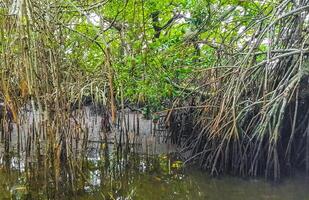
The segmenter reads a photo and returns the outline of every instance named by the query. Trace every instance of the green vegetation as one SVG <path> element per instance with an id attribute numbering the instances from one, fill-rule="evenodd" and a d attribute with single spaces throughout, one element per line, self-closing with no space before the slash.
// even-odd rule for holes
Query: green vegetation
<path id="1" fill-rule="evenodd" d="M 2 60 L 7 62 L 2 63 L 2 77 L 6 73 L 11 73 L 14 77 L 12 88 L 22 88 L 34 97 L 36 83 L 46 87 L 55 85 L 52 73 L 58 73 L 60 86 L 65 85 L 63 93 L 71 94 L 75 100 L 77 95 L 89 95 L 95 91 L 107 97 L 109 69 L 106 62 L 110 63 L 113 88 L 117 100 L 121 99 L 121 95 L 128 101 L 142 105 L 149 105 L 155 110 L 164 109 L 163 101 L 184 95 L 183 90 L 188 79 L 197 78 L 203 69 L 226 64 L 226 52 L 232 55 L 238 52 L 245 52 L 246 41 L 254 34 L 255 22 L 270 15 L 279 2 L 209 1 L 172 0 L 168 1 L 140 1 L 134 0 L 120 1 L 67 1 L 34 1 L 28 2 L 18 1 L 14 3 L 3 1 L 1 8 L 2 40 L 1 44 Z M 41 82 L 41 72 L 46 81 L 45 86 Z M 11 59 L 20 61 L 12 65 Z M 53 93 L 51 89 L 42 93 Z M 256 48 L 266 49 L 265 45 Z M 66 83 L 60 83 L 64 78 Z M 5 82 L 3 88 L 8 87 Z"/>
<path id="2" fill-rule="evenodd" d="M 181 146 L 190 156 L 184 158 L 184 163 L 196 163 L 214 175 L 224 173 L 246 176 L 256 176 L 263 175 L 278 180 L 282 175 L 289 174 L 295 169 L 300 169 L 309 173 L 309 91 L 308 87 L 309 25 L 309 0 L 267 0 L 263 1 L 225 0 L 90 0 L 83 1 L 70 0 L 1 0 L 0 5 L 0 104 L 1 137 L 5 144 L 5 153 L 9 153 L 13 122 L 19 131 L 22 126 L 24 109 L 28 108 L 34 113 L 38 112 L 38 119 L 34 118 L 39 124 L 29 131 L 30 141 L 26 149 L 37 154 L 48 155 L 48 162 L 58 174 L 60 162 L 69 161 L 73 166 L 70 148 L 75 138 L 88 138 L 87 128 L 83 129 L 81 123 L 72 116 L 72 112 L 81 108 L 88 99 L 97 106 L 104 108 L 105 128 L 115 130 L 117 120 L 126 121 L 117 114 L 123 114 L 126 106 L 142 112 L 146 118 L 153 118 L 154 123 L 159 121 L 161 114 L 165 115 L 164 123 L 169 130 L 171 140 Z M 125 131 L 115 143 L 121 144 L 123 138 L 129 139 L 129 133 Z M 43 146 L 42 140 L 47 141 Z"/>

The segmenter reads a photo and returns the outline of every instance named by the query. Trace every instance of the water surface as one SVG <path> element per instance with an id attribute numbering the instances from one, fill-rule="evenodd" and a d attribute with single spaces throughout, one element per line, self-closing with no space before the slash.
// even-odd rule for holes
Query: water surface
<path id="1" fill-rule="evenodd" d="M 130 114 L 121 122 L 118 128 L 126 131 L 129 142 L 119 143 L 119 135 L 109 133 L 108 138 L 103 139 L 101 127 L 102 116 L 92 114 L 89 108 L 85 108 L 78 120 L 82 122 L 80 126 L 88 132 L 73 132 L 69 134 L 65 150 L 68 156 L 62 157 L 62 151 L 57 150 L 58 145 L 52 152 L 48 150 L 44 134 L 34 133 L 35 127 L 39 127 L 38 113 L 29 113 L 25 118 L 25 124 L 21 123 L 18 133 L 15 125 L 9 136 L 10 140 L 9 148 L 4 142 L 0 142 L 0 199 L 69 199 L 88 200 L 92 199 L 143 200 L 206 200 L 309 200 L 309 184 L 304 176 L 299 175 L 292 178 L 286 178 L 279 184 L 268 182 L 263 179 L 245 179 L 227 176 L 213 178 L 197 169 L 184 167 L 177 153 L 177 147 L 170 143 L 164 132 L 150 120 L 146 120 L 141 117 Z M 40 145 L 36 142 L 36 137 L 41 140 Z M 71 132 L 74 127 L 74 123 L 70 128 Z M 138 117 L 139 128 L 136 127 Z"/>
<path id="2" fill-rule="evenodd" d="M 10 166 L 6 165 L 2 162 L 0 169 L 0 199 L 78 199 L 82 200 L 95 199 L 150 199 L 157 200 L 164 199 L 169 200 L 176 199 L 201 200 L 205 199 L 216 200 L 295 200 L 305 200 L 309 199 L 309 186 L 304 177 L 298 176 L 292 178 L 284 179 L 280 184 L 276 184 L 260 179 L 247 179 L 225 176 L 217 178 L 211 178 L 206 174 L 197 169 L 184 169 L 174 155 L 152 155 L 154 156 L 132 154 L 118 157 L 111 154 L 108 161 L 103 157 L 91 158 L 86 158 L 82 160 L 76 161 L 74 181 L 69 173 L 73 173 L 65 166 L 61 166 L 58 173 L 56 169 L 37 164 L 28 165 L 28 169 L 18 168 L 18 165 L 13 166 L 12 162 L 19 162 L 15 160 L 11 160 Z"/>

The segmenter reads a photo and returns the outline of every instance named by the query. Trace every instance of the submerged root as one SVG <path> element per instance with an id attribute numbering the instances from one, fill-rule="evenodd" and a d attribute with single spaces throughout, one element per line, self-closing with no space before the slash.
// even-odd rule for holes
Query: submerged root
<path id="1" fill-rule="evenodd" d="M 268 24 L 262 19 L 252 38 L 252 45 L 247 46 L 248 54 L 228 58 L 228 64 L 233 66 L 227 69 L 213 67 L 213 73 L 207 73 L 195 82 L 202 82 L 205 87 L 199 87 L 198 90 L 207 91 L 218 91 L 208 97 L 200 96 L 201 92 L 196 93 L 196 107 L 194 113 L 191 109 L 175 110 L 170 118 L 170 132 L 172 138 L 181 138 L 186 141 L 176 140 L 190 156 L 186 156 L 188 160 L 198 162 L 202 168 L 206 169 L 212 174 L 228 173 L 245 176 L 256 176 L 260 175 L 277 180 L 284 174 L 291 173 L 295 169 L 309 170 L 309 153 L 308 149 L 309 141 L 308 127 L 309 121 L 308 68 L 308 36 L 305 32 L 309 25 L 303 21 L 308 14 L 308 1 L 303 1 L 302 6 L 292 2 L 283 3 L 273 12 L 282 16 Z M 265 39 L 271 41 L 267 51 L 260 53 L 259 48 Z M 205 84 L 205 80 L 217 80 L 210 82 Z M 189 123 L 192 129 L 186 128 Z M 181 119 L 186 119 L 184 124 Z M 192 100 L 183 100 L 187 102 Z"/>

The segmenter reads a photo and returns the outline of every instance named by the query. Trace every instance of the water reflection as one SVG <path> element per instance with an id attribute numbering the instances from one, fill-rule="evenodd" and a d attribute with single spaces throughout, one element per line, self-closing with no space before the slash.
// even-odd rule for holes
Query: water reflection
<path id="1" fill-rule="evenodd" d="M 249 180 L 230 177 L 212 178 L 196 169 L 184 169 L 180 160 L 175 152 L 175 147 L 167 141 L 163 133 L 154 130 L 152 122 L 129 113 L 124 121 L 128 122 L 118 129 L 126 129 L 127 139 L 131 142 L 119 142 L 121 133 L 117 135 L 103 135 L 100 125 L 103 116 L 93 115 L 86 107 L 81 115 L 76 114 L 75 120 L 80 122 L 76 128 L 76 123 L 67 125 L 70 129 L 67 136 L 65 145 L 59 149 L 59 138 L 53 143 L 47 143 L 48 130 L 43 133 L 33 134 L 34 129 L 41 130 L 40 121 L 37 113 L 29 113 L 25 118 L 25 123 L 20 123 L 19 132 L 16 126 L 10 134 L 9 147 L 4 139 L 4 143 L 0 143 L 0 199 L 77 199 L 84 200 L 89 199 L 146 200 L 168 200 L 181 199 L 196 200 L 200 199 L 221 200 L 294 200 L 309 200 L 309 184 L 301 177 L 284 180 L 280 185 L 274 185 L 261 179 Z M 139 134 L 135 135 L 130 133 L 138 129 Z M 137 120 L 140 127 L 134 127 Z M 32 123 L 28 123 L 30 119 L 34 119 Z M 62 156 L 64 151 L 66 156 Z M 42 141 L 37 143 L 38 139 Z"/>
<path id="2" fill-rule="evenodd" d="M 199 199 L 210 199 L 217 200 L 228 199 L 233 200 L 250 199 L 255 200 L 259 199 L 270 200 L 305 200 L 309 198 L 308 183 L 301 177 L 296 177 L 292 179 L 287 179 L 278 185 L 273 184 L 259 179 L 254 179 L 245 180 L 240 178 L 230 177 L 212 178 L 198 170 L 192 169 L 185 171 L 184 170 L 174 154 L 164 155 L 145 155 L 122 151 L 109 152 L 108 157 L 105 152 L 98 151 L 98 156 L 89 158 L 85 157 L 65 164 L 58 169 L 52 166 L 46 161 L 40 164 L 30 164 L 23 170 L 20 168 L 11 168 L 13 162 L 24 162 L 21 160 L 13 157 L 8 161 L 12 164 L 8 165 L 5 160 L 1 160 L 0 166 L 0 199 L 93 199 L 124 199 L 128 200 L 133 199 L 188 199 L 192 200 Z M 17 165 L 25 165 L 20 163 Z"/>
<path id="3" fill-rule="evenodd" d="M 8 160 L 2 159 L 0 163 L 0 191 L 1 199 L 85 199 L 91 199 L 97 197 L 104 199 L 145 199 L 145 197 L 153 198 L 157 199 L 165 196 L 168 198 L 183 194 L 183 191 L 189 191 L 184 181 L 184 176 L 181 171 L 181 167 L 175 165 L 173 159 L 176 158 L 172 155 L 144 155 L 126 151 L 121 149 L 106 153 L 107 148 L 99 151 L 90 157 L 80 157 L 79 159 L 62 164 L 61 168 L 56 168 L 57 164 L 53 166 L 47 159 L 42 163 L 36 163 L 28 164 L 26 168 L 13 168 L 13 163 L 18 162 L 17 166 L 25 165 L 23 160 L 12 157 Z"/>

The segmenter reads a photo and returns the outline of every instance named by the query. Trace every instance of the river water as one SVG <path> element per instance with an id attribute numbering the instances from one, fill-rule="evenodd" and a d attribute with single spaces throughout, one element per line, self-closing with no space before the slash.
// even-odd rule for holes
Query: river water
<path id="1" fill-rule="evenodd" d="M 99 160 L 90 159 L 84 160 L 82 169 L 84 175 L 77 177 L 73 184 L 65 177 L 60 177 L 57 191 L 55 188 L 55 181 L 51 176 L 49 180 L 48 170 L 36 166 L 29 170 L 25 171 L 12 168 L 8 169 L 2 166 L 0 170 L 0 199 L 98 199 L 141 199 L 158 200 L 163 199 L 170 200 L 174 199 L 203 200 L 205 199 L 214 200 L 309 200 L 309 193 L 308 184 L 303 177 L 297 177 L 285 179 L 279 184 L 273 184 L 262 179 L 244 179 L 226 176 L 217 178 L 212 178 L 196 169 L 183 170 L 178 168 L 177 161 L 172 163 L 171 159 L 164 155 L 160 155 L 153 157 L 144 157 L 140 155 L 135 155 L 123 171 L 114 166 L 107 170 L 105 164 Z"/>
<path id="2" fill-rule="evenodd" d="M 77 147 L 74 152 L 66 161 L 52 160 L 48 154 L 41 153 L 38 157 L 36 153 L 26 156 L 26 142 L 20 142 L 18 150 L 16 151 L 17 141 L 16 131 L 12 132 L 11 142 L 13 146 L 8 154 L 4 152 L 4 144 L 0 142 L 0 200 L 8 199 L 74 199 L 87 200 L 91 199 L 144 200 L 176 200 L 180 199 L 197 200 L 297 200 L 309 200 L 309 183 L 303 175 L 297 175 L 291 178 L 284 178 L 281 182 L 276 184 L 266 181 L 262 178 L 256 179 L 245 179 L 237 177 L 223 176 L 214 178 L 195 168 L 184 167 L 177 153 L 177 148 L 166 140 L 166 133 L 162 132 L 160 127 L 155 125 L 149 120 L 144 119 L 131 113 L 121 122 L 127 129 L 129 140 L 135 141 L 125 145 L 116 145 L 111 136 L 105 144 L 101 142 L 98 122 L 103 120 L 97 115 L 92 115 L 89 109 L 85 109 L 86 120 L 84 126 L 92 127 L 90 131 L 86 148 Z M 19 137 L 24 139 L 31 129 L 31 124 L 23 127 Z M 138 137 L 131 136 L 132 130 L 137 131 L 135 126 L 137 117 L 139 126 Z M 35 114 L 31 114 L 30 118 L 35 118 Z"/>

